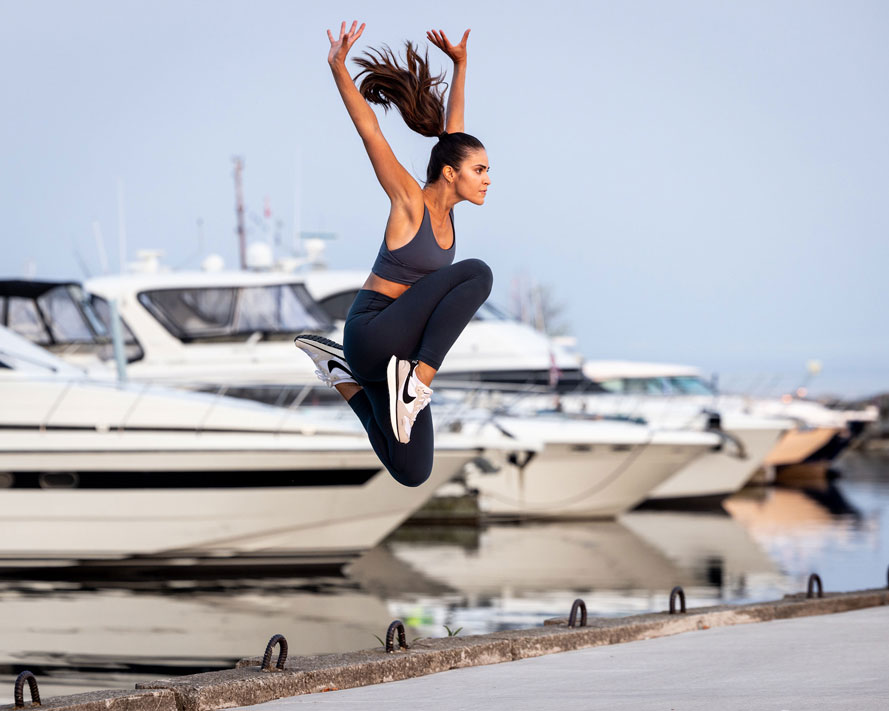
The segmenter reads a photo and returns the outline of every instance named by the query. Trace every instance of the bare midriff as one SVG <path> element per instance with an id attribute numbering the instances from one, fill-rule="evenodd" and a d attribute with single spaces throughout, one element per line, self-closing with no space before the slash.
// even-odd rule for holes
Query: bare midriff
<path id="1" fill-rule="evenodd" d="M 385 279 L 373 273 L 371 273 L 363 284 L 362 289 L 375 291 L 396 300 L 406 291 L 410 288 L 410 285 L 402 284 Z"/>

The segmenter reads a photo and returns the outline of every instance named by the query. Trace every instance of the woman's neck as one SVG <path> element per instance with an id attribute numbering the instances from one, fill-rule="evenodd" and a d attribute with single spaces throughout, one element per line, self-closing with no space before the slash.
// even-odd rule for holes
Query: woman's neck
<path id="1" fill-rule="evenodd" d="M 449 213 L 453 206 L 457 204 L 458 200 L 454 188 L 441 179 L 427 186 L 423 190 L 425 203 L 435 212 L 439 213 L 440 215 Z"/>

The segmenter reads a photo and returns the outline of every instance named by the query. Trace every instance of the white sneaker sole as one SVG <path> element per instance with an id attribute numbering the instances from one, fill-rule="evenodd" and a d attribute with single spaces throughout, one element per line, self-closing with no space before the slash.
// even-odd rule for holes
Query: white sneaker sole
<path id="1" fill-rule="evenodd" d="M 294 338 L 295 345 L 299 348 L 301 344 L 309 347 L 313 350 L 346 361 L 342 347 L 338 344 L 331 340 L 323 337 L 311 335 L 299 335 Z"/>
<path id="2" fill-rule="evenodd" d="M 390 422 L 393 433 L 398 441 L 402 443 L 399 434 L 397 419 L 397 409 L 398 393 L 397 382 L 398 358 L 393 355 L 387 366 L 387 380 L 389 395 Z"/>

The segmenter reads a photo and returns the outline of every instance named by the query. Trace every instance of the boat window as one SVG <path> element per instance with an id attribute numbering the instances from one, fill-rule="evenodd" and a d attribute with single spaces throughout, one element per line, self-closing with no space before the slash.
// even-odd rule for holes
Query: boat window
<path id="1" fill-rule="evenodd" d="M 698 376 L 667 376 L 663 377 L 649 377 L 617 378 L 605 381 L 598 381 L 601 386 L 612 392 L 621 392 L 631 394 L 656 395 L 712 395 L 713 392 L 709 385 Z"/>
<path id="2" fill-rule="evenodd" d="M 331 320 L 345 320 L 352 305 L 358 293 L 358 290 L 350 290 L 333 295 L 321 300 L 319 304 L 326 314 Z"/>
<path id="3" fill-rule="evenodd" d="M 624 381 L 624 392 L 632 394 L 659 395 L 669 394 L 669 390 L 664 378 L 626 378 Z"/>
<path id="4" fill-rule="evenodd" d="M 623 392 L 624 385 L 623 380 L 618 378 L 619 379 L 611 379 L 599 381 L 596 381 L 598 385 L 602 387 L 606 392 L 619 393 Z"/>
<path id="5" fill-rule="evenodd" d="M 683 394 L 694 395 L 711 395 L 715 394 L 711 386 L 705 381 L 698 376 L 678 376 L 669 378 L 669 382 L 674 390 Z"/>
<path id="6" fill-rule="evenodd" d="M 94 334 L 82 310 L 78 304 L 78 297 L 82 298 L 82 293 L 78 294 L 66 285 L 60 285 L 44 293 L 37 298 L 37 303 L 52 333 L 53 341 L 57 343 L 88 343 L 94 341 Z"/>
<path id="7" fill-rule="evenodd" d="M 31 341 L 40 345 L 48 345 L 51 341 L 51 336 L 41 316 L 33 299 L 14 296 L 1 297 L 0 311 L 4 316 L 3 324 L 12 330 Z"/>
<path id="8" fill-rule="evenodd" d="M 213 340 L 232 341 L 245 340 L 258 331 L 267 338 L 283 337 L 306 330 L 328 330 L 331 326 L 329 319 L 300 283 L 256 287 L 214 287 L 160 290 L 144 292 L 139 295 L 140 302 L 176 337 L 185 342 L 197 340 Z"/>

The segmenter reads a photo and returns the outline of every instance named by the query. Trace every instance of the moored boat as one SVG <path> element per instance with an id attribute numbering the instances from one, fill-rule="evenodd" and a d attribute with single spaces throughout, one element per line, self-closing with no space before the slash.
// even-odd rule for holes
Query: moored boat
<path id="1" fill-rule="evenodd" d="M 215 564 L 222 559 L 235 563 L 272 565 L 283 562 L 317 568 L 335 568 L 373 546 L 467 464 L 489 447 L 523 450 L 522 443 L 494 433 L 477 436 L 445 432 L 438 440 L 433 474 L 423 487 L 409 488 L 397 484 L 381 466 L 351 413 L 328 409 L 291 411 L 224 397 L 138 385 L 98 381 L 0 327 L 0 500 L 6 513 L 0 521 L 0 568 L 77 564 L 87 561 L 124 565 L 148 559 L 154 564 Z"/>

